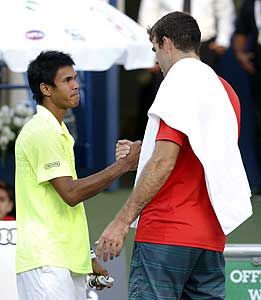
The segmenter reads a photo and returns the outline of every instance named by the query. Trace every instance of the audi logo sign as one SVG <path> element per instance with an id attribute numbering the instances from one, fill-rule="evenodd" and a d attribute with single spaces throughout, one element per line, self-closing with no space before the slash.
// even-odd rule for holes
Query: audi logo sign
<path id="1" fill-rule="evenodd" d="M 16 232 L 17 232 L 16 228 L 0 228 L 0 245 L 6 245 L 10 244 L 12 245 L 16 245 Z"/>
<path id="2" fill-rule="evenodd" d="M 0 221 L 0 300 L 18 300 L 16 281 L 15 252 L 16 252 L 16 221 Z M 96 293 L 96 291 L 91 289 L 86 291 L 86 296 L 85 300 L 104 300 L 125 299 L 127 294 L 126 281 L 126 268 L 125 264 L 126 264 L 124 249 L 121 254 L 116 261 L 110 261 L 104 264 L 105 268 L 110 270 L 114 277 L 117 283 L 112 289 L 108 289 L 105 293 Z"/>
<path id="3" fill-rule="evenodd" d="M 9 300 L 18 300 L 16 285 L 16 280 L 15 257 L 17 237 L 16 221 L 0 221 L 0 279 L 1 277 L 0 284 L 0 299 Z"/>

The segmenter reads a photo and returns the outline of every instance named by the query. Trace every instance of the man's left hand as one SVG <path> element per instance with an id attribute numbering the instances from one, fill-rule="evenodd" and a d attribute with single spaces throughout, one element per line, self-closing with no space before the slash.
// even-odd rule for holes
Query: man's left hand
<path id="1" fill-rule="evenodd" d="M 106 277 L 110 275 L 109 274 L 107 270 L 100 264 L 96 258 L 93 258 L 92 261 L 92 265 L 93 273 L 91 274 L 97 275 L 101 275 Z M 97 285 L 96 288 L 98 290 L 103 290 L 105 287 L 110 288 L 114 285 L 112 284 L 106 286 L 102 285 Z"/>
<path id="2" fill-rule="evenodd" d="M 97 243 L 96 249 L 96 253 L 97 257 L 101 258 L 102 257 L 104 261 L 108 261 L 108 258 L 112 259 L 115 257 L 119 256 L 124 244 L 124 242 L 129 230 L 129 225 L 121 221 L 121 220 L 116 219 L 110 223 L 104 231 L 100 237 Z"/>
<path id="3" fill-rule="evenodd" d="M 93 274 L 106 276 L 109 276 L 109 274 L 107 270 L 100 264 L 96 258 L 93 258 L 92 260 L 92 264 Z"/>

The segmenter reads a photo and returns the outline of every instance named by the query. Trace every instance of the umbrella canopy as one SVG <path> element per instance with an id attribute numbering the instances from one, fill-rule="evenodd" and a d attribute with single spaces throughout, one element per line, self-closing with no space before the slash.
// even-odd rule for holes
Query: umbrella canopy
<path id="1" fill-rule="evenodd" d="M 72 1 L 52 0 L 0 0 L 1 13 L 0 24 L 0 51 L 2 58 L 10 69 L 15 72 L 26 72 L 28 63 L 36 57 L 42 50 L 57 50 L 66 52 L 71 54 L 76 64 L 76 70 L 102 71 L 108 69 L 114 64 L 124 65 L 126 70 L 150 67 L 154 65 L 154 55 L 151 50 L 152 47 L 145 29 L 121 12 L 105 2 L 96 0 L 76 0 Z"/>

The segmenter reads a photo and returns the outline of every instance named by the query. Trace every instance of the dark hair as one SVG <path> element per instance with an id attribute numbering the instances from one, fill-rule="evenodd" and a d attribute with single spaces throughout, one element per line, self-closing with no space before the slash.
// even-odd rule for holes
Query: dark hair
<path id="1" fill-rule="evenodd" d="M 157 43 L 162 46 L 164 36 L 170 39 L 174 44 L 176 49 L 186 52 L 191 51 L 195 51 L 196 54 L 199 55 L 200 44 L 201 34 L 199 27 L 195 19 L 190 15 L 186 13 L 176 11 L 168 14 L 163 17 L 154 24 L 153 27 L 148 29 L 148 33 L 151 41 L 155 38 Z"/>
<path id="2" fill-rule="evenodd" d="M 70 55 L 62 52 L 54 51 L 42 51 L 38 56 L 38 57 L 29 64 L 27 72 L 29 85 L 31 89 L 33 94 L 33 98 L 35 99 L 38 104 L 41 104 L 43 100 L 43 95 L 40 89 L 40 84 L 43 83 L 53 86 L 55 86 L 54 79 L 58 70 L 63 67 L 70 66 L 75 64 Z"/>

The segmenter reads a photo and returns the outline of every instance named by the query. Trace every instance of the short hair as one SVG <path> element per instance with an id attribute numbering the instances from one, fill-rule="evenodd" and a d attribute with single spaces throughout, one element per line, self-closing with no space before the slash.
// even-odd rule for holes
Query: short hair
<path id="1" fill-rule="evenodd" d="M 43 83 L 53 86 L 55 86 L 54 81 L 57 72 L 60 68 L 68 66 L 72 66 L 75 64 L 73 60 L 70 55 L 62 52 L 56 51 L 43 51 L 38 55 L 36 59 L 31 62 L 28 67 L 27 73 L 29 85 L 31 89 L 33 94 L 33 98 L 35 99 L 38 104 L 42 104 L 43 99 L 43 95 L 40 89 L 40 84 Z"/>
<path id="2" fill-rule="evenodd" d="M 199 56 L 201 33 L 199 27 L 195 19 L 190 15 L 186 13 L 176 11 L 168 14 L 164 16 L 153 25 L 153 27 L 148 29 L 148 33 L 151 41 L 155 38 L 157 43 L 162 46 L 164 36 L 170 39 L 173 43 L 176 49 L 180 50 L 184 52 L 194 51 Z"/>

